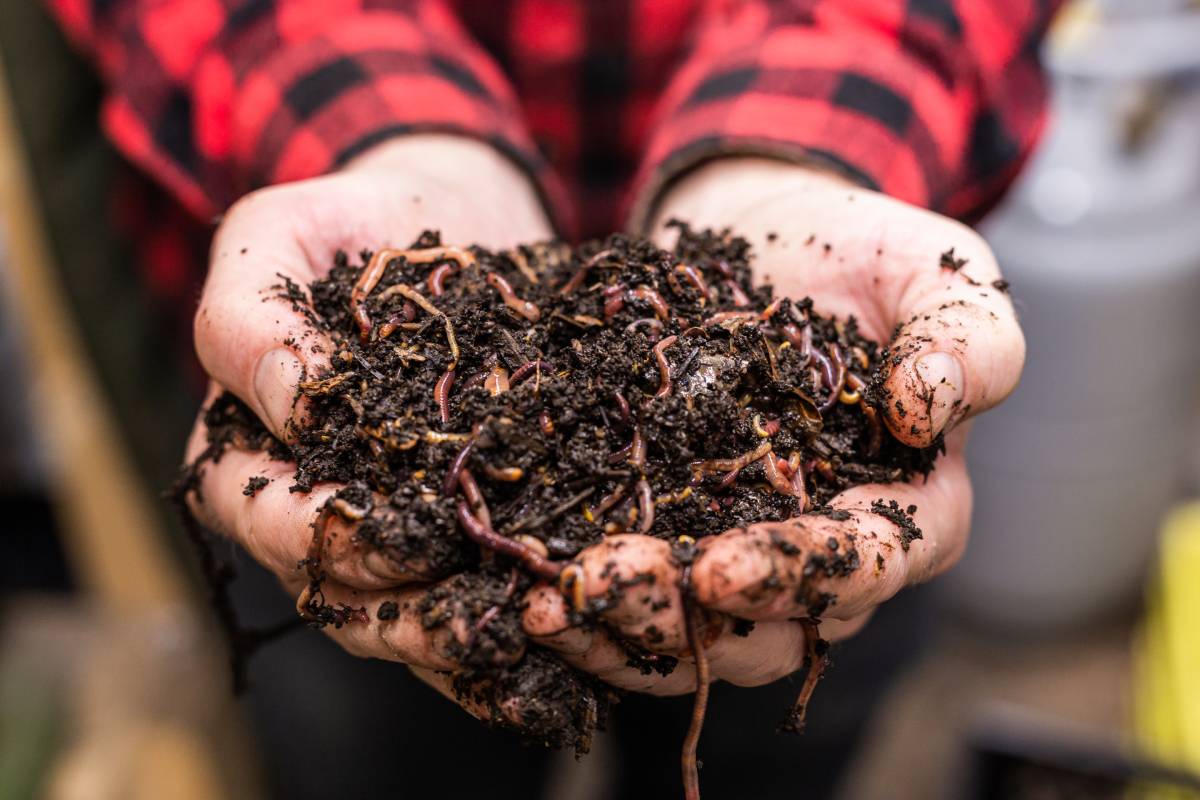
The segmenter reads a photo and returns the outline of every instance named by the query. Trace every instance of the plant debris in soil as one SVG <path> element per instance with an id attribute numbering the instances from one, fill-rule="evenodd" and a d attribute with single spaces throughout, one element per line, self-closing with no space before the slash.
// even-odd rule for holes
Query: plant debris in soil
<path id="1" fill-rule="evenodd" d="M 726 231 L 696 231 L 676 222 L 680 239 L 672 252 L 621 234 L 574 248 L 551 242 L 501 252 L 444 246 L 436 233 L 426 232 L 408 249 L 360 253 L 361 264 L 340 253 L 327 276 L 306 289 L 286 280 L 278 290 L 333 346 L 330 368 L 301 382 L 306 420 L 289 445 L 276 440 L 232 394 L 220 397 L 206 412 L 210 446 L 182 485 L 194 487 L 196 470 L 228 446 L 266 450 L 297 465 L 292 490 L 305 493 L 321 481 L 344 484 L 315 525 L 314 548 L 306 562 L 311 582 L 297 607 L 312 626 L 358 624 L 363 609 L 325 606 L 320 590 L 322 528 L 333 514 L 357 521 L 360 540 L 432 581 L 450 578 L 433 589 L 419 611 L 430 631 L 466 619 L 471 636 L 449 639 L 457 662 L 456 691 L 498 712 L 520 699 L 523 733 L 550 744 L 585 748 L 613 693 L 525 640 L 520 624 L 520 596 L 536 579 L 558 581 L 580 624 L 598 625 L 597 613 L 613 598 L 585 601 L 570 559 L 610 534 L 632 532 L 670 540 L 682 564 L 695 556 L 694 540 L 753 523 L 788 519 L 806 512 L 839 513 L 825 506 L 834 495 L 857 484 L 906 480 L 930 470 L 939 447 L 912 449 L 895 440 L 882 423 L 884 349 L 860 335 L 855 321 L 820 317 L 809 299 L 774 298 L 769 286 L 752 286 L 749 244 Z M 814 622 L 833 595 L 808 593 L 813 639 L 806 693 L 784 726 L 796 729 L 825 653 Z M 816 574 L 847 574 L 861 566 L 851 543 L 838 552 L 835 543 L 812 556 Z M 628 644 L 631 665 L 665 672 L 676 662 Z M 878 511 L 901 526 L 907 543 L 919 535 L 908 510 L 882 506 Z M 395 604 L 383 604 L 380 620 L 396 616 Z M 942 265 L 957 270 L 962 261 L 947 253 Z M 247 495 L 262 487 L 252 478 Z"/>

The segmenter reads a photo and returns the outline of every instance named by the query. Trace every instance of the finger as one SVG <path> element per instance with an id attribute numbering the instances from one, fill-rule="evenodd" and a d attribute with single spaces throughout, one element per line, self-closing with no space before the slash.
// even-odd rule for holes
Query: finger
<path id="1" fill-rule="evenodd" d="M 321 585 L 319 595 L 311 598 L 318 608 L 330 609 L 329 614 L 341 614 L 333 624 L 324 624 L 323 631 L 349 652 L 360 657 L 389 660 L 436 670 L 460 669 L 468 659 L 486 658 L 488 665 L 499 666 L 516 663 L 524 653 L 524 644 L 491 638 L 487 629 L 480 629 L 478 616 L 469 604 L 456 602 L 461 588 L 448 581 L 434 587 L 365 591 L 352 588 L 327 579 Z M 290 581 L 284 585 L 300 597 L 308 585 L 303 581 Z"/>
<path id="2" fill-rule="evenodd" d="M 278 190 L 269 189 L 251 194 L 236 204 L 227 214 L 215 236 L 210 259 L 210 268 L 194 323 L 195 347 L 204 369 L 212 378 L 245 401 L 279 439 L 287 439 L 289 426 L 301 421 L 296 403 L 299 382 L 330 365 L 331 342 L 312 325 L 305 312 L 309 306 L 306 287 L 315 277 L 293 215 L 278 208 Z"/>
<path id="3" fill-rule="evenodd" d="M 403 518 L 378 495 L 360 523 L 326 512 L 326 505 L 340 487 L 332 484 L 317 486 L 309 493 L 291 492 L 296 465 L 273 459 L 269 453 L 228 448 L 217 461 L 201 465 L 196 492 L 188 494 L 191 510 L 204 525 L 242 545 L 257 561 L 281 577 L 302 575 L 301 560 L 319 555 L 321 569 L 336 581 L 361 589 L 379 589 L 414 581 L 426 581 L 448 574 L 457 564 L 436 558 L 431 536 L 405 536 L 404 520 L 423 510 L 409 507 Z M 189 459 L 195 458 L 205 445 L 203 426 L 197 427 L 189 447 Z M 432 512 L 452 513 L 450 504 L 439 497 L 430 502 L 414 501 Z M 255 490 L 250 479 L 266 480 L 266 484 Z M 343 504 L 353 513 L 360 512 L 350 504 Z"/>
<path id="4" fill-rule="evenodd" d="M 810 514 L 784 522 L 761 523 L 700 541 L 701 551 L 692 568 L 692 585 L 698 601 L 705 607 L 756 620 L 776 620 L 808 615 L 847 620 L 862 614 L 909 584 L 921 582 L 950 567 L 962 554 L 969 524 L 971 492 L 960 448 L 954 445 L 925 482 L 911 484 L 863 485 L 839 494 L 830 505 L 836 510 L 832 515 Z M 913 526 L 908 526 L 908 509 L 915 506 L 910 518 Z M 957 430 L 955 441 L 965 433 Z"/>
<path id="5" fill-rule="evenodd" d="M 938 266 L 935 254 L 930 253 L 930 264 L 908 287 L 899 302 L 900 333 L 889 347 L 900 363 L 891 362 L 884 386 L 885 420 L 897 439 L 914 446 L 925 446 L 964 419 L 991 408 L 1008 396 L 1017 384 L 1024 359 L 1025 342 L 1007 293 L 992 284 L 1001 277 L 996 261 L 982 239 L 966 230 L 949 261 L 955 268 Z M 966 258 L 965 265 L 953 259 Z"/>
<path id="6" fill-rule="evenodd" d="M 608 537 L 602 542 L 585 550 L 573 561 L 562 584 L 571 597 L 572 609 L 544 588 L 530 595 L 523 625 L 530 634 L 544 637 L 558 634 L 580 645 L 581 635 L 568 632 L 570 611 L 593 614 L 617 631 L 623 638 L 657 652 L 671 652 L 686 648 L 686 633 L 681 612 L 680 582 L 682 574 L 667 541 L 637 534 L 619 534 Z"/>
<path id="7" fill-rule="evenodd" d="M 617 688 L 660 696 L 671 696 L 693 692 L 696 687 L 696 674 L 694 664 L 665 655 L 649 653 L 643 654 L 633 653 L 602 628 L 593 633 L 587 649 L 578 654 L 566 653 L 559 654 L 564 662 Z"/>

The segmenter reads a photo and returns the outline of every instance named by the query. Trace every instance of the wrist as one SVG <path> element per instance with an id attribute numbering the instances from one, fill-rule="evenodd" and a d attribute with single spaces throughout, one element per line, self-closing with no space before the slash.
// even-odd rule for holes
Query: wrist
<path id="1" fill-rule="evenodd" d="M 366 175 L 376 179 L 394 176 L 398 185 L 413 185 L 425 187 L 426 191 L 454 199 L 454 203 L 472 206 L 509 231 L 513 241 L 531 241 L 549 238 L 553 233 L 549 218 L 533 180 L 520 166 L 487 143 L 464 136 L 439 133 L 424 133 L 399 136 L 386 140 L 346 163 L 341 171 Z"/>

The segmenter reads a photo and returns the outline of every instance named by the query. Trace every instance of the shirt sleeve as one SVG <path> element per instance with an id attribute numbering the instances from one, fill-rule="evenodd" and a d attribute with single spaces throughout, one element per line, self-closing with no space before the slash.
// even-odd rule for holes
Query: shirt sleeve
<path id="1" fill-rule="evenodd" d="M 47 0 L 69 37 L 97 63 L 107 88 L 100 119 L 107 134 L 123 154 L 149 173 L 196 215 L 211 218 L 250 188 L 324 174 L 387 137 L 412 132 L 449 132 L 488 141 L 531 173 L 552 210 L 562 209 L 561 193 L 525 131 L 513 92 L 497 65 L 473 42 L 441 0 L 146 0 Z"/>
<path id="2" fill-rule="evenodd" d="M 704 161 L 726 155 L 757 155 L 825 165 L 869 188 L 963 219 L 977 216 L 999 198 L 1035 144 L 1045 116 L 1045 83 L 1038 59 L 1039 47 L 1058 2 L 1054 0 L 714 0 L 708 2 L 689 56 L 665 92 L 632 196 L 631 218 L 635 228 L 645 225 L 656 199 L 673 180 Z"/>

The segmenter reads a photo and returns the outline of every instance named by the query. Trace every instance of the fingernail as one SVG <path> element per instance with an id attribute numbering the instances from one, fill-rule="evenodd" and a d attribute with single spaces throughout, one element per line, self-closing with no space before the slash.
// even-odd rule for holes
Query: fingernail
<path id="1" fill-rule="evenodd" d="M 931 432 L 934 437 L 943 431 L 960 404 L 964 395 L 964 380 L 962 368 L 957 358 L 946 352 L 934 352 L 925 355 L 918 359 L 915 365 L 916 373 L 928 388 L 932 390 L 932 401 L 930 405 L 930 416 Z"/>
<path id="2" fill-rule="evenodd" d="M 267 353 L 261 357 L 257 365 L 254 378 L 254 389 L 261 411 L 266 416 L 264 420 L 276 435 L 282 437 L 292 414 L 299 382 L 303 379 L 304 368 L 299 359 L 287 348 L 278 348 Z"/>

